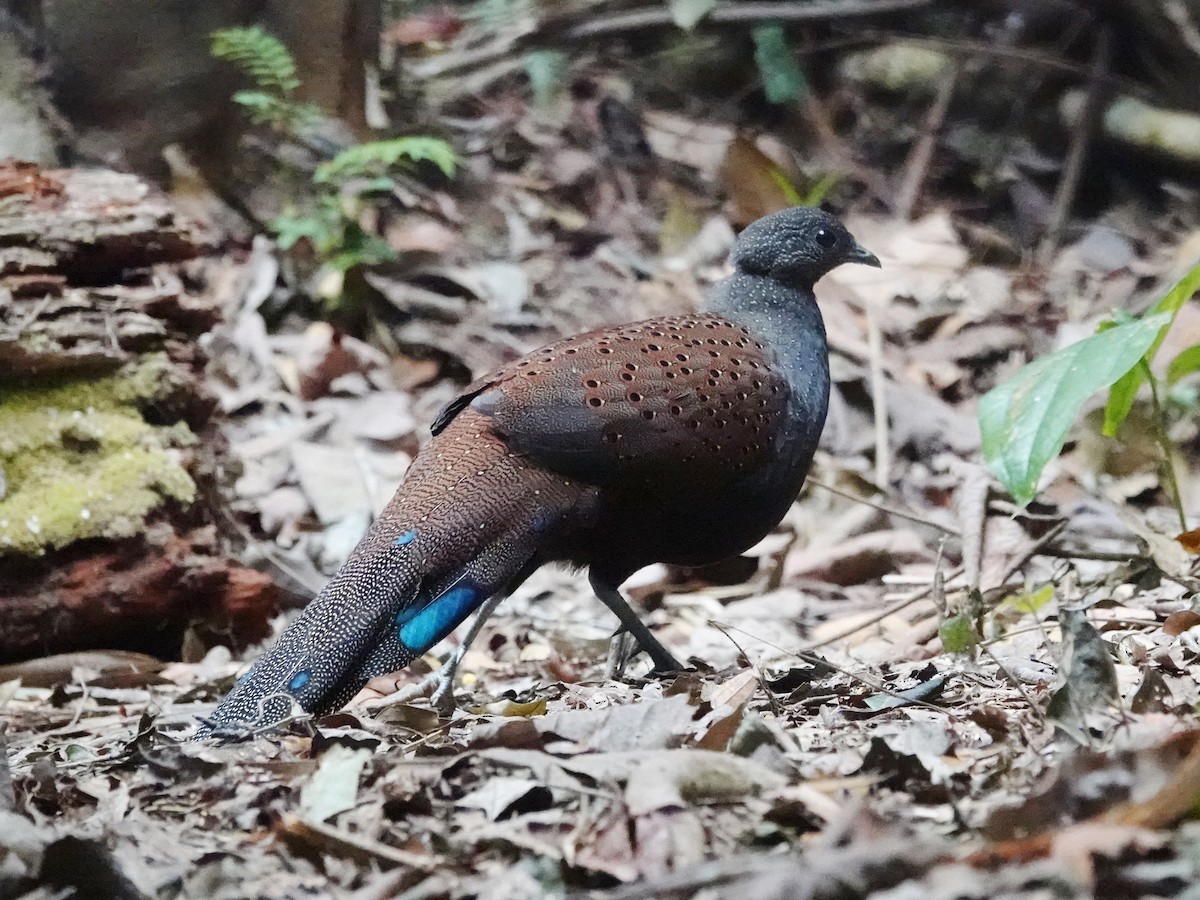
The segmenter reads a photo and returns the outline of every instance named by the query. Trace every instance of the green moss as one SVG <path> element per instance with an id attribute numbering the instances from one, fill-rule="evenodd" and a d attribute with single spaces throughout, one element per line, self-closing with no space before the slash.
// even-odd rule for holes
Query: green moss
<path id="1" fill-rule="evenodd" d="M 0 552 L 39 554 L 84 538 L 132 536 L 142 530 L 146 515 L 167 501 L 192 502 L 196 486 L 180 463 L 180 449 L 196 441 L 187 425 L 155 426 L 146 422 L 140 410 L 167 396 L 175 386 L 172 367 L 163 355 L 151 355 L 108 376 L 86 379 L 49 378 L 18 388 L 0 384 L 0 461 L 7 492 L 0 502 Z"/>

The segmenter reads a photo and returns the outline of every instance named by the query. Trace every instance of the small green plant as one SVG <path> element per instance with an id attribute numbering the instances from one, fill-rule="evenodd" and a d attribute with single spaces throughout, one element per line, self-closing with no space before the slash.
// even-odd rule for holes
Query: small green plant
<path id="1" fill-rule="evenodd" d="M 319 120 L 321 111 L 315 106 L 297 101 L 295 95 L 301 84 L 294 60 L 284 44 L 256 24 L 250 27 L 222 29 L 212 33 L 212 56 L 233 63 L 255 86 L 254 90 L 239 90 L 232 96 L 233 101 L 243 107 L 255 124 L 265 125 L 288 135 L 294 135 Z"/>
<path id="2" fill-rule="evenodd" d="M 806 78 L 782 26 L 775 24 L 756 27 L 752 33 L 755 49 L 754 58 L 760 74 L 768 102 L 778 104 L 791 103 L 806 95 L 809 89 Z"/>
<path id="3" fill-rule="evenodd" d="M 444 140 L 426 136 L 407 136 L 393 139 L 369 142 L 346 149 L 317 169 L 313 179 L 316 184 L 333 185 L 343 184 L 353 179 L 368 179 L 372 188 L 390 189 L 395 186 L 387 176 L 390 171 L 427 161 L 433 164 L 448 177 L 453 177 L 459 160 L 452 147 Z"/>
<path id="4" fill-rule="evenodd" d="M 395 261 L 399 256 L 382 238 L 363 229 L 360 223 L 361 214 L 376 198 L 386 196 L 396 187 L 389 173 L 428 161 L 449 177 L 456 171 L 457 157 L 450 145 L 440 139 L 424 136 L 412 136 L 365 143 L 348 148 L 317 168 L 312 179 L 318 193 L 308 209 L 278 216 L 270 225 L 282 250 L 289 250 L 300 240 L 307 239 L 320 259 L 331 268 L 343 273 L 357 266 L 370 266 Z"/>
<path id="5" fill-rule="evenodd" d="M 459 157 L 446 141 L 428 136 L 408 136 L 353 145 L 317 167 L 308 181 L 308 190 L 298 190 L 289 210 L 272 221 L 270 228 L 280 248 L 286 251 L 306 240 L 319 263 L 343 274 L 358 266 L 369 266 L 394 261 L 398 256 L 385 240 L 361 227 L 361 220 L 368 207 L 390 194 L 396 186 L 390 175 L 428 161 L 449 178 L 455 173 Z M 235 65 L 254 83 L 255 89 L 236 92 L 232 99 L 247 110 L 253 122 L 272 128 L 287 138 L 297 139 L 321 118 L 320 109 L 295 99 L 301 84 L 294 61 L 284 44 L 258 26 L 220 30 L 213 34 L 212 54 Z"/>
<path id="6" fill-rule="evenodd" d="M 1022 506 L 1035 497 L 1038 480 L 1046 464 L 1062 450 L 1070 427 L 1087 399 L 1096 392 L 1109 387 L 1103 431 L 1113 437 L 1128 416 L 1142 382 L 1149 383 L 1167 484 L 1179 516 L 1181 531 L 1188 530 L 1174 474 L 1163 408 L 1159 399 L 1159 385 L 1149 366 L 1182 305 L 1200 289 L 1200 263 L 1191 269 L 1162 299 L 1139 317 L 1118 312 L 1091 336 L 1033 362 L 981 398 L 978 411 L 984 456 L 994 473 Z M 1192 347 L 1178 355 L 1168 368 L 1168 378 L 1180 378 L 1200 362 L 1200 347 Z"/>

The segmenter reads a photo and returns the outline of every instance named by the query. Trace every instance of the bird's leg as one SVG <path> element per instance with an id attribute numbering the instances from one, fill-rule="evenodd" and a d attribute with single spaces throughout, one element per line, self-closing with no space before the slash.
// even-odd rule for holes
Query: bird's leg
<path id="1" fill-rule="evenodd" d="M 590 578 L 591 584 L 596 595 L 620 620 L 625 629 L 652 659 L 657 670 L 666 672 L 671 671 L 679 671 L 684 669 L 655 637 L 633 609 L 627 603 L 616 587 L 599 578 L 593 572 Z"/>
<path id="2" fill-rule="evenodd" d="M 420 697 L 428 697 L 432 706 L 444 716 L 450 715 L 455 707 L 453 688 L 458 667 L 484 625 L 502 601 L 509 595 L 509 591 L 503 591 L 491 597 L 480 607 L 470 628 L 459 645 L 440 668 L 415 683 L 407 685 L 393 695 L 391 702 L 404 703 Z"/>

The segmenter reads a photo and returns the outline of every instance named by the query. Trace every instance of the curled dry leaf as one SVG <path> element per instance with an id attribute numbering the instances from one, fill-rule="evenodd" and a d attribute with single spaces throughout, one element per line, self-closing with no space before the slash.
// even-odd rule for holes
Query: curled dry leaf
<path id="1" fill-rule="evenodd" d="M 1178 636 L 1200 624 L 1200 613 L 1190 609 L 1177 611 L 1169 615 L 1163 623 L 1163 633 L 1172 636 Z"/>

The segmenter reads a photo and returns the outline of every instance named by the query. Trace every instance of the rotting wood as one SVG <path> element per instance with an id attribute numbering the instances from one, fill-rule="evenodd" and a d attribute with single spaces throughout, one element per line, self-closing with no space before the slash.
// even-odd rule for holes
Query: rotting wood
<path id="1" fill-rule="evenodd" d="M 0 660 L 10 661 L 66 650 L 121 647 L 177 657 L 187 628 L 204 637 L 247 642 L 263 637 L 279 596 L 268 578 L 229 560 L 211 523 L 217 518 L 215 402 L 203 383 L 204 356 L 196 340 L 221 320 L 220 300 L 195 287 L 197 271 L 185 274 L 179 267 L 217 248 L 217 235 L 176 213 L 169 199 L 135 177 L 104 170 L 44 170 L 32 164 L 0 161 L 0 473 Z"/>

